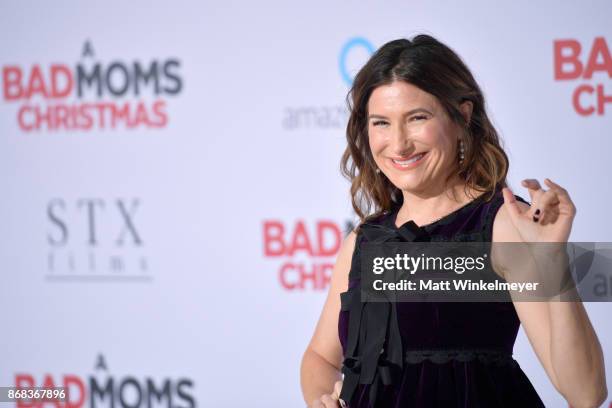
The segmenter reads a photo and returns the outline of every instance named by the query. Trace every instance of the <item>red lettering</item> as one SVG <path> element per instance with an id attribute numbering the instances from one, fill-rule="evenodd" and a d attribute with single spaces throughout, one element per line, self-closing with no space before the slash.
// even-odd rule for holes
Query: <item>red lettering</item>
<path id="1" fill-rule="evenodd" d="M 284 231 L 284 225 L 279 221 L 264 221 L 263 230 L 264 249 L 264 253 L 266 257 L 278 256 L 282 256 L 285 252 L 285 244 L 283 239 Z M 276 244 L 276 248 L 274 247 Z"/>
<path id="2" fill-rule="evenodd" d="M 318 256 L 332 256 L 336 254 L 339 249 L 341 243 L 342 235 L 340 230 L 335 223 L 327 221 L 321 221 L 317 223 L 317 226 Z M 329 248 L 324 248 L 324 234 L 326 230 L 333 233 L 334 244 Z"/>
<path id="3" fill-rule="evenodd" d="M 575 111 L 579 114 L 583 116 L 588 116 L 592 114 L 596 109 L 592 106 L 585 108 L 580 104 L 580 95 L 586 92 L 592 94 L 595 90 L 589 85 L 582 85 L 577 87 L 573 94 L 572 101 Z"/>
<path id="4" fill-rule="evenodd" d="M 67 106 L 65 105 L 59 105 L 55 106 L 55 120 L 58 127 L 64 127 L 64 129 L 69 129 L 72 127 L 69 123 L 70 118 L 69 117 L 69 110 Z"/>
<path id="5" fill-rule="evenodd" d="M 121 120 L 125 122 L 127 127 L 130 124 L 129 120 L 130 116 L 129 115 L 130 107 L 129 103 L 125 103 L 121 109 L 118 104 L 113 104 L 111 107 L 112 111 L 111 116 L 111 128 L 115 128 L 118 120 Z"/>
<path id="6" fill-rule="evenodd" d="M 35 65 L 32 69 L 29 80 L 27 88 L 25 94 L 25 98 L 30 98 L 36 94 L 41 94 L 42 98 L 47 98 L 48 96 L 47 90 L 46 90 L 42 73 L 39 66 Z"/>
<path id="7" fill-rule="evenodd" d="M 18 123 L 20 128 L 25 131 L 29 131 L 33 130 L 33 125 L 25 119 L 26 115 L 26 114 L 31 113 L 32 109 L 33 108 L 27 105 L 23 105 L 18 111 Z"/>
<path id="8" fill-rule="evenodd" d="M 23 93 L 23 90 L 21 86 L 22 73 L 21 69 L 17 66 L 7 66 L 3 68 L 3 95 L 5 100 L 9 101 L 16 100 L 22 97 Z"/>
<path id="9" fill-rule="evenodd" d="M 585 79 L 591 79 L 594 73 L 599 71 L 607 73 L 608 77 L 612 77 L 612 57 L 608 46 L 604 37 L 596 37 L 593 42 L 585 67 L 580 59 L 581 47 L 580 43 L 576 40 L 571 39 L 567 40 L 558 40 L 554 41 L 554 67 L 556 80 L 571 80 L 576 79 L 582 76 Z"/>
<path id="10" fill-rule="evenodd" d="M 88 130 L 92 128 L 93 124 L 93 118 L 90 111 L 93 105 L 87 104 L 81 104 L 78 109 L 78 118 L 83 120 L 78 122 L 77 127 L 84 130 Z"/>
<path id="11" fill-rule="evenodd" d="M 152 126 L 157 127 L 165 127 L 167 124 L 168 120 L 167 115 L 165 111 L 165 105 L 166 107 L 165 101 L 161 100 L 159 100 L 154 102 L 153 107 L 153 111 L 156 116 L 159 120 L 158 122 L 152 122 Z"/>
<path id="12" fill-rule="evenodd" d="M 34 65 L 30 71 L 27 83 L 22 86 L 23 76 L 23 71 L 17 66 L 7 66 L 3 68 L 3 96 L 8 101 L 22 99 L 28 99 L 35 95 L 39 95 L 44 98 L 63 98 L 69 96 L 74 87 L 74 81 L 71 70 L 66 65 L 55 64 L 50 66 L 50 86 L 48 89 L 41 68 L 39 65 Z"/>
<path id="13" fill-rule="evenodd" d="M 286 237 L 284 225 L 281 221 L 264 221 L 263 226 L 264 254 L 268 257 L 273 256 L 293 256 L 301 251 L 308 256 L 314 256 L 327 257 L 335 255 L 338 251 L 340 247 L 342 239 L 342 234 L 340 228 L 334 223 L 330 221 L 318 221 L 316 224 L 316 235 L 310 236 L 307 229 L 304 221 L 299 220 L 295 223 L 295 227 L 290 236 Z"/>
<path id="14" fill-rule="evenodd" d="M 50 374 L 46 374 L 44 378 L 42 387 L 45 388 L 54 388 L 56 387 L 53 380 L 52 376 Z M 42 408 L 43 405 L 49 404 L 54 405 L 58 408 L 63 408 L 63 404 L 60 401 L 54 400 L 53 401 L 49 401 L 41 402 L 37 404 L 36 405 L 37 408 Z"/>
<path id="15" fill-rule="evenodd" d="M 76 376 L 72 375 L 65 375 L 64 378 L 63 385 L 66 390 L 68 398 L 64 404 L 65 408 L 77 408 L 82 407 L 85 401 L 85 386 L 80 378 Z M 76 388 L 78 391 L 78 399 L 74 400 L 73 396 L 76 395 L 73 390 Z"/>
<path id="16" fill-rule="evenodd" d="M 51 96 L 54 98 L 61 98 L 65 97 L 69 95 L 73 89 L 74 83 L 71 70 L 67 66 L 63 65 L 51 65 Z M 64 82 L 64 88 L 60 88 L 60 83 L 63 76 Z"/>
<path id="17" fill-rule="evenodd" d="M 605 111 L 605 105 L 608 103 L 612 103 L 612 95 L 606 95 L 604 89 L 603 85 L 599 84 L 594 88 L 589 85 L 581 85 L 577 87 L 573 94 L 572 101 L 575 111 L 582 116 L 589 116 L 596 112 L 599 115 L 604 115 Z M 590 106 L 588 106 L 581 102 L 581 96 L 585 93 L 592 94 L 595 92 L 596 96 L 595 107 L 592 102 Z"/>
<path id="18" fill-rule="evenodd" d="M 296 264 L 291 262 L 287 262 L 280 267 L 279 274 L 279 281 L 282 287 L 287 290 L 303 290 L 308 287 L 317 290 L 325 290 L 328 286 L 331 280 L 331 273 L 333 269 L 333 264 L 328 263 L 318 264 L 314 264 L 309 268 L 302 263 Z"/>
<path id="19" fill-rule="evenodd" d="M 279 280 L 281 284 L 282 287 L 288 290 L 292 290 L 296 288 L 297 284 L 293 283 L 290 282 L 287 275 L 290 271 L 294 271 L 295 269 L 295 265 L 291 263 L 284 263 L 286 264 L 282 265 L 279 271 Z"/>
<path id="20" fill-rule="evenodd" d="M 579 42 L 575 40 L 556 40 L 554 43 L 554 58 L 555 80 L 570 80 L 579 78 L 583 70 L 583 66 L 579 58 L 581 47 Z M 566 71 L 563 70 L 564 65 L 571 65 L 571 69 Z M 568 55 L 564 55 L 564 50 L 570 51 Z"/>
<path id="21" fill-rule="evenodd" d="M 34 387 L 35 383 L 34 379 L 31 375 L 25 374 L 16 374 L 15 377 L 15 387 L 19 388 L 20 387 Z M 30 403 L 26 403 L 25 400 L 16 400 L 16 408 L 32 408 L 34 404 Z"/>
<path id="22" fill-rule="evenodd" d="M 603 85 L 599 84 L 601 85 L 597 85 L 597 111 L 598 115 L 603 115 L 604 113 L 604 105 L 607 103 L 611 103 L 612 101 L 612 95 L 605 95 Z"/>
<path id="23" fill-rule="evenodd" d="M 54 114 L 53 116 L 53 111 L 52 107 L 47 108 L 43 108 L 35 107 L 36 117 L 36 129 L 40 129 L 45 122 L 48 129 L 53 131 L 56 127 L 56 119 Z"/>
<path id="24" fill-rule="evenodd" d="M 333 272 L 334 265 L 330 263 L 325 263 L 327 264 L 322 264 L 320 268 L 321 286 L 319 289 L 326 289 L 329 285 L 331 281 L 332 272 Z"/>
<path id="25" fill-rule="evenodd" d="M 299 220 L 294 231 L 293 237 L 290 248 L 288 252 L 288 256 L 292 256 L 299 250 L 304 250 L 307 254 L 312 256 L 313 252 L 311 244 L 303 222 Z"/>
<path id="26" fill-rule="evenodd" d="M 98 125 L 100 129 L 104 129 L 105 127 L 105 116 L 104 111 L 107 104 L 103 103 L 98 103 L 91 105 L 97 110 L 98 116 Z M 112 109 L 113 104 L 108 104 L 108 106 Z"/>
<path id="27" fill-rule="evenodd" d="M 584 78 L 588 79 L 592 78 L 593 73 L 597 71 L 607 72 L 608 77 L 612 77 L 612 56 L 605 40 L 603 37 L 597 37 L 594 41 L 584 73 Z M 598 63 L 598 57 L 601 56 L 602 61 Z"/>
<path id="28" fill-rule="evenodd" d="M 148 125 L 149 123 L 149 119 L 148 119 L 146 106 L 143 102 L 139 102 L 137 108 L 136 113 L 135 120 L 130 123 L 128 127 L 136 127 L 141 124 L 145 124 Z"/>

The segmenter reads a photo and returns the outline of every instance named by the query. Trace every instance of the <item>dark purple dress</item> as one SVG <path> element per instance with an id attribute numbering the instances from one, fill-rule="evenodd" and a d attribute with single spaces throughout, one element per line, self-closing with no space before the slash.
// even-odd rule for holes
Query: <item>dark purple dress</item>
<path id="1" fill-rule="evenodd" d="M 496 407 L 544 407 L 536 391 L 512 355 L 520 321 L 512 303 L 497 302 L 381 303 L 362 303 L 360 296 L 360 244 L 364 242 L 407 241 L 474 241 L 491 242 L 494 217 L 503 202 L 502 189 L 497 189 L 493 198 L 487 202 L 484 194 L 435 223 L 419 227 L 410 220 L 397 229 L 395 223 L 400 204 L 395 204 L 391 210 L 379 218 L 363 223 L 359 228 L 349 276 L 349 289 L 341 295 L 341 310 L 339 318 L 339 334 L 344 356 L 343 368 L 344 380 L 341 397 L 350 408 L 451 407 L 455 408 Z"/>

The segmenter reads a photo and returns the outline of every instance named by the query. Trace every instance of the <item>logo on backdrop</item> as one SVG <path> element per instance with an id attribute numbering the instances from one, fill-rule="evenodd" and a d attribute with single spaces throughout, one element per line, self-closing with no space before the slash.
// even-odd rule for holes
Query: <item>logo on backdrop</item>
<path id="1" fill-rule="evenodd" d="M 341 49 L 338 60 L 339 62 L 339 71 L 342 78 L 348 87 L 352 86 L 353 81 L 356 74 L 372 55 L 375 50 L 372 44 L 366 39 L 362 37 L 355 37 L 348 40 Z"/>
<path id="2" fill-rule="evenodd" d="M 94 363 L 95 373 L 89 376 L 80 376 L 72 374 L 53 375 L 48 373 L 38 377 L 30 373 L 21 373 L 15 374 L 15 387 L 66 387 L 67 401 L 30 403 L 32 402 L 19 401 L 15 404 L 17 408 L 43 408 L 48 405 L 54 405 L 58 408 L 80 408 L 86 406 L 93 408 L 101 407 L 136 408 L 150 408 L 154 406 L 170 408 L 194 408 L 196 404 L 193 391 L 194 385 L 193 379 L 184 377 L 176 378 L 164 377 L 160 378 L 144 377 L 138 377 L 134 375 L 117 376 L 110 374 L 104 355 L 99 354 Z"/>
<path id="3" fill-rule="evenodd" d="M 168 98 L 178 96 L 183 90 L 183 80 L 180 74 L 181 62 L 176 58 L 155 59 L 148 61 L 135 60 L 129 62 L 118 60 L 102 62 L 96 58 L 92 43 L 88 41 L 83 44 L 80 61 L 74 64 L 54 63 L 48 65 L 36 64 L 30 66 L 22 65 L 6 65 L 2 67 L 2 96 L 5 103 L 17 104 L 16 121 L 20 130 L 24 132 L 113 130 L 118 129 L 157 129 L 166 127 L 169 121 L 167 106 Z"/>
<path id="4" fill-rule="evenodd" d="M 46 241 L 48 246 L 46 279 L 54 281 L 121 280 L 150 281 L 153 277 L 149 272 L 149 265 L 144 246 L 143 234 L 139 212 L 143 202 L 138 198 L 122 199 L 82 198 L 71 200 L 56 198 L 49 201 L 46 208 L 47 230 Z"/>
<path id="5" fill-rule="evenodd" d="M 606 105 L 612 103 L 612 89 L 606 89 L 605 84 L 610 84 L 609 80 L 612 76 L 612 57 L 605 37 L 596 37 L 592 42 L 582 41 L 574 39 L 554 40 L 554 77 L 556 81 L 573 81 L 576 85 L 572 95 L 572 105 L 577 114 L 584 116 L 590 116 L 594 115 L 601 116 L 605 115 Z"/>
<path id="6" fill-rule="evenodd" d="M 320 106 L 314 105 L 308 106 L 285 107 L 282 122 L 283 128 L 288 130 L 311 129 L 328 129 L 345 128 L 348 118 L 348 112 L 345 106 L 341 105 Z M 368 40 L 362 37 L 355 37 L 349 39 L 339 47 L 338 60 L 338 67 L 339 77 L 346 86 L 351 87 L 353 78 L 356 73 L 367 61 L 374 51 L 374 48 Z"/>
<path id="7" fill-rule="evenodd" d="M 342 242 L 343 234 L 341 229 L 335 222 L 324 220 L 319 220 L 309 223 L 304 220 L 299 220 L 289 223 L 278 220 L 264 220 L 262 225 L 264 258 L 279 262 L 277 277 L 278 283 L 286 291 L 298 291 L 311 290 L 322 291 L 328 288 L 336 256 Z M 348 221 L 346 231 L 351 231 L 355 227 Z"/>

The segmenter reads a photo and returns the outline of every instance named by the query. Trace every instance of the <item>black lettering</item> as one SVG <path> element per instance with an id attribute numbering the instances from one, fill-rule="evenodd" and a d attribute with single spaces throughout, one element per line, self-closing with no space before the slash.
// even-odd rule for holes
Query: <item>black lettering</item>
<path id="1" fill-rule="evenodd" d="M 64 201 L 60 199 L 55 199 L 50 202 L 47 207 L 47 212 L 49 220 L 58 227 L 61 232 L 61 238 L 55 241 L 50 234 L 47 235 L 49 244 L 56 246 L 65 245 L 68 240 L 68 230 L 66 224 L 54 213 L 54 209 L 57 205 L 63 210 L 65 207 Z"/>
<path id="2" fill-rule="evenodd" d="M 167 408 L 172 408 L 171 399 L 170 381 L 166 379 L 163 383 L 163 386 L 161 390 L 158 390 L 155 386 L 154 382 L 151 378 L 147 378 L 146 382 L 147 386 L 148 396 L 147 404 L 147 408 L 152 408 L 152 397 L 155 397 L 157 401 L 161 403 L 164 396 L 167 400 Z"/>
<path id="3" fill-rule="evenodd" d="M 114 408 L 113 387 L 113 378 L 108 378 L 104 387 L 105 388 L 100 388 L 95 378 L 91 377 L 90 380 L 90 408 L 96 408 L 95 399 L 97 395 L 101 400 L 105 400 L 108 395 L 110 402 L 110 408 Z"/>
<path id="4" fill-rule="evenodd" d="M 157 95 L 159 94 L 159 83 L 158 68 L 157 61 L 153 61 L 149 66 L 149 70 L 145 71 L 138 62 L 134 62 L 134 81 L 135 95 L 139 96 L 140 92 L 139 84 L 142 79 L 142 81 L 144 86 L 146 86 L 152 78 L 154 85 L 154 94 Z"/>
<path id="5" fill-rule="evenodd" d="M 125 208 L 124 204 L 121 200 L 117 200 L 117 205 L 124 221 L 124 227 L 120 233 L 117 243 L 119 245 L 123 245 L 124 241 L 123 237 L 126 231 L 130 232 L 133 239 L 135 245 L 142 245 L 142 241 L 139 236 L 134 226 L 133 219 L 134 213 L 139 205 L 139 200 L 137 199 L 132 200 L 131 210 L 129 211 Z"/>
<path id="6" fill-rule="evenodd" d="M 102 92 L 102 81 L 100 69 L 100 65 L 101 64 L 97 63 L 90 74 L 87 73 L 84 67 L 80 64 L 77 65 L 77 72 L 76 77 L 78 94 L 79 98 L 83 96 L 83 84 L 90 86 L 95 83 L 96 87 L 96 95 L 101 98 Z"/>
<path id="7" fill-rule="evenodd" d="M 177 385 L 177 395 L 190 404 L 187 407 L 177 406 L 173 408 L 195 408 L 196 404 L 194 399 L 191 393 L 185 393 L 181 387 L 186 387 L 193 388 L 193 381 L 186 379 L 180 379 Z"/>
<path id="8" fill-rule="evenodd" d="M 88 40 L 84 43 L 81 56 L 84 58 L 85 57 L 89 56 L 93 57 L 94 55 L 93 47 L 90 41 Z"/>
<path id="9" fill-rule="evenodd" d="M 128 70 L 125 65 L 119 62 L 114 62 L 107 69 L 105 78 L 106 82 L 107 89 L 115 96 L 123 96 L 127 91 L 131 83 L 130 74 Z M 113 83 L 112 78 L 114 72 L 119 72 L 119 79 L 120 77 L 119 85 L 121 86 L 118 87 Z M 117 78 L 117 75 L 114 76 Z"/>
<path id="10" fill-rule="evenodd" d="M 142 399 L 142 391 L 138 383 L 135 378 L 131 377 L 127 377 L 120 385 L 119 394 L 119 400 L 123 408 L 137 408 L 140 406 Z M 137 393 L 137 400 L 133 404 L 129 404 L 124 397 L 124 391 L 128 385 L 132 385 Z"/>
<path id="11" fill-rule="evenodd" d="M 99 199 L 95 200 L 82 199 L 78 201 L 77 205 L 80 209 L 83 205 L 87 206 L 88 227 L 89 237 L 89 244 L 93 246 L 97 244 L 96 240 L 95 227 L 95 206 L 98 205 L 103 208 L 104 204 L 103 201 Z"/>
<path id="12" fill-rule="evenodd" d="M 177 60 L 171 59 L 166 61 L 163 67 L 163 71 L 165 75 L 170 81 L 174 83 L 174 87 L 164 87 L 163 91 L 169 94 L 177 94 L 181 92 L 182 86 L 182 81 L 179 75 L 171 71 L 171 67 L 180 67 L 180 62 Z"/>

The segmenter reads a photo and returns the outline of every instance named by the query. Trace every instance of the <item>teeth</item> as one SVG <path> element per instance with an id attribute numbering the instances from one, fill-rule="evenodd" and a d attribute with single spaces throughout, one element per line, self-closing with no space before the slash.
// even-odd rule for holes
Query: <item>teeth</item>
<path id="1" fill-rule="evenodd" d="M 415 162 L 422 158 L 424 155 L 424 153 L 422 153 L 408 160 L 403 161 L 393 160 L 393 162 L 403 166 L 405 166 Z"/>

